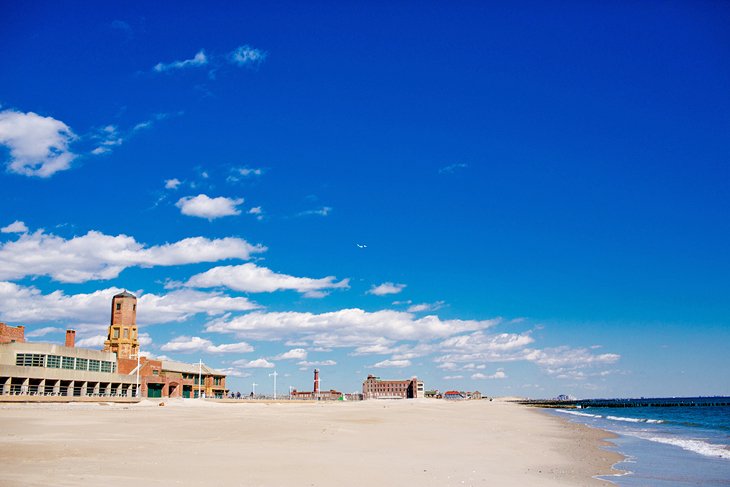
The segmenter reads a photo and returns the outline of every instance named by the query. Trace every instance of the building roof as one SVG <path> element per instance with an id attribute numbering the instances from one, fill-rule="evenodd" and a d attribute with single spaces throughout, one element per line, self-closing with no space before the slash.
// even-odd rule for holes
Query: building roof
<path id="1" fill-rule="evenodd" d="M 136 299 L 136 296 L 135 296 L 125 290 L 124 291 L 115 295 L 114 298 L 121 297 L 130 297 Z"/>
<path id="2" fill-rule="evenodd" d="M 198 364 L 191 364 L 173 361 L 162 361 L 162 370 L 174 372 L 197 374 L 201 372 L 206 375 L 210 375 L 225 376 L 225 374 L 209 367 L 203 364 L 202 367 Z"/>

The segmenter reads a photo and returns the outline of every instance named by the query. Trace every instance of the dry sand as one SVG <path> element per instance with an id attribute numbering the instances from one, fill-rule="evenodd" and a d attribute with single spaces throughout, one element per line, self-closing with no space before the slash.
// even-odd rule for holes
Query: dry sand
<path id="1" fill-rule="evenodd" d="M 422 486 L 523 486 L 610 485 L 591 476 L 611 473 L 610 465 L 620 460 L 620 456 L 599 447 L 608 433 L 573 424 L 513 403 L 484 401 L 452 402 L 432 400 L 371 401 L 342 403 L 218 403 L 193 400 L 170 400 L 161 408 L 156 401 L 147 400 L 137 404 L 0 404 L 0 485 L 174 486 L 179 485 L 302 486 L 397 486 L 411 484 Z"/>

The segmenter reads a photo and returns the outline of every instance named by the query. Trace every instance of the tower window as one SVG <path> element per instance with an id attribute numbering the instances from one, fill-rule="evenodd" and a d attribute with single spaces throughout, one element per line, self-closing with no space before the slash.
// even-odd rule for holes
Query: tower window
<path id="1" fill-rule="evenodd" d="M 136 311 L 136 304 L 133 304 L 133 311 Z"/>
<path id="2" fill-rule="evenodd" d="M 117 311 L 121 310 L 121 303 L 116 303 L 116 309 Z"/>
<path id="3" fill-rule="evenodd" d="M 117 339 L 118 337 L 119 339 L 119 330 L 120 329 L 117 328 L 113 329 L 113 338 Z"/>
<path id="4" fill-rule="evenodd" d="M 124 331 L 124 338 L 127 339 L 129 338 L 129 329 L 125 328 Z"/>

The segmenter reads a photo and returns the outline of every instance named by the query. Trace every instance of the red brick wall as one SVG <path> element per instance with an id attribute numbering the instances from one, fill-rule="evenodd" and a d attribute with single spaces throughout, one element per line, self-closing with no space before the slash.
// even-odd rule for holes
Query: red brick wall
<path id="1" fill-rule="evenodd" d="M 0 323 L 0 343 L 10 343 L 12 342 L 25 343 L 24 332 L 24 326 L 16 326 L 18 327 L 9 326 L 4 323 Z"/>

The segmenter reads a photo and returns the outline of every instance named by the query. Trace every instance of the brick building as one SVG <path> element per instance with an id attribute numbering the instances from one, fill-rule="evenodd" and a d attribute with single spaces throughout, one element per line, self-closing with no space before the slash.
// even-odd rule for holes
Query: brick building
<path id="1" fill-rule="evenodd" d="M 415 377 L 404 380 L 383 380 L 376 376 L 368 375 L 367 379 L 363 382 L 363 399 L 401 399 L 420 398 L 424 397 L 424 384 Z"/>
<path id="2" fill-rule="evenodd" d="M 294 388 L 290 394 L 290 399 L 311 400 L 338 400 L 343 397 L 343 393 L 332 389 L 325 391 L 320 391 L 319 369 L 314 369 L 314 378 L 313 391 L 298 391 Z"/>
<path id="3" fill-rule="evenodd" d="M 0 343 L 25 343 L 24 332 L 24 326 L 19 326 L 15 327 L 9 326 L 2 322 L 0 322 Z"/>
<path id="4" fill-rule="evenodd" d="M 135 296 L 125 291 L 112 297 L 111 318 L 103 351 L 92 350 L 75 347 L 75 330 L 67 330 L 64 346 L 47 343 L 26 343 L 23 326 L 12 327 L 0 322 L 0 393 L 71 396 L 118 396 L 133 397 L 137 395 L 137 380 L 141 397 L 226 397 L 225 375 L 202 364 L 187 364 L 178 362 L 154 360 L 139 356 L 139 339 L 136 321 L 137 301 Z"/>

